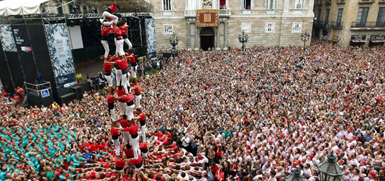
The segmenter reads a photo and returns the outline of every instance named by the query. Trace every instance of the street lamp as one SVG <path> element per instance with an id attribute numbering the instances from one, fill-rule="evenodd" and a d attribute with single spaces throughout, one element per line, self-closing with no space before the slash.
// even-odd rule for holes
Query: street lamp
<path id="1" fill-rule="evenodd" d="M 246 44 L 248 40 L 248 35 L 244 33 L 246 32 L 243 30 L 242 31 L 242 36 L 240 33 L 238 37 L 239 38 L 239 42 L 242 43 L 242 51 L 244 55 L 245 42 Z"/>
<path id="2" fill-rule="evenodd" d="M 292 173 L 290 176 L 286 177 L 286 181 L 304 181 L 304 180 L 300 174 L 301 174 L 301 170 L 300 172 L 297 167 Z"/>
<path id="3" fill-rule="evenodd" d="M 177 45 L 179 41 L 179 36 L 178 38 L 174 32 L 172 35 L 173 36 L 169 38 L 170 43 L 172 46 L 175 53 L 176 50 L 176 45 Z"/>
<path id="4" fill-rule="evenodd" d="M 301 36 L 301 41 L 305 42 L 304 43 L 304 49 L 305 47 L 306 41 L 308 41 L 310 37 L 310 34 L 306 32 L 304 33 L 302 33 Z"/>
<path id="5" fill-rule="evenodd" d="M 336 161 L 336 156 L 335 156 L 332 151 L 327 157 L 327 161 L 324 162 L 319 165 L 315 165 L 318 169 L 320 173 L 320 180 L 323 181 L 343 181 L 343 176 L 342 178 L 343 173 L 342 169 L 339 166 Z"/>

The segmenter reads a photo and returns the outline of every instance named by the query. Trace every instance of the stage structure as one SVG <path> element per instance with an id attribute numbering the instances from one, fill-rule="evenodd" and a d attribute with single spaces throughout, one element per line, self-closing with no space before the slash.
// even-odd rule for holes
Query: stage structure
<path id="1" fill-rule="evenodd" d="M 13 93 L 17 86 L 28 88 L 37 98 L 42 98 L 41 90 L 35 87 L 43 87 L 37 82 L 38 74 L 41 74 L 41 78 L 49 83 L 50 87 L 49 91 L 49 95 L 53 97 L 54 101 L 60 104 L 68 102 L 82 97 L 80 94 L 90 86 L 81 85 L 77 86 L 76 75 L 74 65 L 73 48 L 71 40 L 70 28 L 77 24 L 83 26 L 95 27 L 94 32 L 99 32 L 99 35 L 94 35 L 94 41 L 100 43 L 100 25 L 95 25 L 102 16 L 102 13 L 69 14 L 63 15 L 43 13 L 39 4 L 49 1 L 47 0 L 39 0 L 31 2 L 30 0 L 21 0 L 17 3 L 11 3 L 15 0 L 6 0 L 0 2 L 0 37 L 1 41 L 0 48 L 0 77 L 5 91 Z M 122 13 L 123 17 L 129 20 L 130 29 L 128 35 L 133 45 L 137 50 L 138 56 L 145 55 L 151 56 L 155 55 L 154 42 L 149 49 L 147 38 L 153 36 L 145 34 L 152 32 L 147 30 L 146 24 L 151 17 L 148 13 Z M 35 99 L 35 102 L 28 102 L 32 105 L 48 104 Z M 6 7 L 11 4 L 13 7 Z M 154 53 L 147 50 L 154 50 Z"/>

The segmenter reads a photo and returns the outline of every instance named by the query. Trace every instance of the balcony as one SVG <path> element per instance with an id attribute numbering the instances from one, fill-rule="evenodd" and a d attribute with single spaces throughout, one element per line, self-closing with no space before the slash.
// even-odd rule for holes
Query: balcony
<path id="1" fill-rule="evenodd" d="M 325 5 L 331 5 L 332 4 L 332 0 L 326 0 L 325 3 Z"/>
<path id="2" fill-rule="evenodd" d="M 385 30 L 385 21 L 375 21 L 371 22 L 352 22 L 351 26 L 351 30 L 382 30 L 380 31 Z"/>
<path id="3" fill-rule="evenodd" d="M 362 4 L 374 3 L 376 1 L 374 0 L 359 0 L 360 1 L 357 3 Z"/>
<path id="4" fill-rule="evenodd" d="M 338 4 L 345 4 L 345 0 L 338 0 L 337 3 Z"/>
<path id="5" fill-rule="evenodd" d="M 338 29 L 342 29 L 343 25 L 342 27 L 343 23 L 341 20 L 341 22 L 333 21 L 332 21 L 330 25 L 331 28 Z"/>
<path id="6" fill-rule="evenodd" d="M 229 9 L 219 9 L 219 17 L 227 17 L 231 16 L 231 10 Z M 184 15 L 186 18 L 191 17 L 196 17 L 196 10 L 185 10 L 184 13 Z"/>
<path id="7" fill-rule="evenodd" d="M 327 26 L 328 22 L 324 21 L 315 21 L 313 25 L 314 27 L 325 28 Z"/>

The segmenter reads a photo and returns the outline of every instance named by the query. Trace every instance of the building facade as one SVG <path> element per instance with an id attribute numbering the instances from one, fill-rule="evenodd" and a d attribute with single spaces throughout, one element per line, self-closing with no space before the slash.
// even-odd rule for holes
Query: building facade
<path id="1" fill-rule="evenodd" d="M 225 50 L 229 47 L 241 47 L 238 38 L 243 29 L 248 36 L 248 41 L 245 47 L 260 46 L 276 46 L 303 45 L 301 38 L 301 34 L 307 32 L 311 33 L 314 16 L 313 9 L 315 0 L 152 0 L 148 1 L 154 6 L 154 11 L 153 16 L 155 20 L 155 29 L 157 49 L 171 49 L 170 38 L 174 32 L 179 39 L 178 48 L 194 50 L 205 49 L 211 47 L 217 50 Z M 215 9 L 219 11 L 218 24 L 214 27 L 197 27 L 197 11 L 202 9 Z M 305 43 L 310 45 L 310 40 Z"/>
<path id="2" fill-rule="evenodd" d="M 385 39 L 385 0 L 316 0 L 314 11 L 315 15 L 313 33 L 314 37 L 326 39 L 342 46 L 383 46 Z"/>

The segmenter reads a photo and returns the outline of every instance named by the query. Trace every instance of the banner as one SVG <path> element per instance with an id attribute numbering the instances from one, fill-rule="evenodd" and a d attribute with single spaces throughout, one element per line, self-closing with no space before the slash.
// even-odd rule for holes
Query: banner
<path id="1" fill-rule="evenodd" d="M 152 18 L 146 18 L 145 21 L 146 32 L 147 50 L 148 58 L 151 59 L 156 57 L 156 49 L 155 32 L 155 28 L 154 19 Z"/>
<path id="2" fill-rule="evenodd" d="M 14 38 L 12 30 L 11 25 L 7 24 L 1 24 L 0 27 L 0 37 L 3 49 L 3 51 L 8 52 L 17 52 L 16 44 Z"/>
<path id="3" fill-rule="evenodd" d="M 68 31 L 67 27 L 65 23 L 58 24 L 45 24 L 45 29 L 48 47 L 51 60 L 54 71 L 54 73 L 58 90 L 66 88 L 70 88 L 76 84 L 76 78 L 75 71 L 72 54 L 69 41 Z"/>
<path id="4" fill-rule="evenodd" d="M 16 43 L 17 50 L 20 52 L 31 52 L 32 50 L 30 45 L 29 38 L 26 25 L 22 24 L 14 24 L 16 25 L 11 25 L 13 30 L 14 35 Z"/>
<path id="5" fill-rule="evenodd" d="M 203 10 L 197 10 L 196 15 L 196 19 L 197 27 L 218 27 L 219 17 L 219 10 L 217 9 L 205 9 Z"/>

